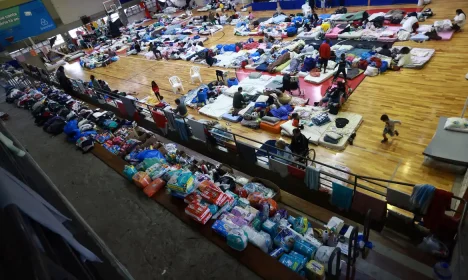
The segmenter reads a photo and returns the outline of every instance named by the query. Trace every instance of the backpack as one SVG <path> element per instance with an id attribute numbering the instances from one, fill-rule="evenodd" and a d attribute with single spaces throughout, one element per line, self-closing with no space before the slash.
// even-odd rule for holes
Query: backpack
<path id="1" fill-rule="evenodd" d="M 60 117 L 55 117 L 47 121 L 44 125 L 43 130 L 53 135 L 57 135 L 63 132 L 66 123 L 64 119 Z"/>

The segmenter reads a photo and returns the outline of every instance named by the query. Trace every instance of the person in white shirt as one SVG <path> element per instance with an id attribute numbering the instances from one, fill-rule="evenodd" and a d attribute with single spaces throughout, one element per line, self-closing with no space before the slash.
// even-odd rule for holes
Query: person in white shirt
<path id="1" fill-rule="evenodd" d="M 452 24 L 452 29 L 458 32 L 459 31 L 461 31 L 461 28 L 465 25 L 466 21 L 466 16 L 462 9 L 457 9 L 456 12 L 457 15 L 455 17 Z"/>

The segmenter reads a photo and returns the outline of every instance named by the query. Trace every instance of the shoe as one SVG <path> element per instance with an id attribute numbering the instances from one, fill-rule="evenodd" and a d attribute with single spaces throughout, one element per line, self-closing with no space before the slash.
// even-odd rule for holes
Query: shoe
<path id="1" fill-rule="evenodd" d="M 381 140 L 381 144 L 382 143 L 388 142 L 388 138 Z"/>
<path id="2" fill-rule="evenodd" d="M 395 135 L 398 136 L 399 136 L 399 132 L 395 130 Z"/>
<path id="3" fill-rule="evenodd" d="M 310 98 L 308 99 L 307 99 L 304 105 L 308 105 L 309 103 Z"/>

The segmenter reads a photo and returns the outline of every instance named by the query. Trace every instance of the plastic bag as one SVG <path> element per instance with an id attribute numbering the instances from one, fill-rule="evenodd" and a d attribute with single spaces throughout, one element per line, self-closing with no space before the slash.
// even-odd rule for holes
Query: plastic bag
<path id="1" fill-rule="evenodd" d="M 147 158 L 158 158 L 163 159 L 165 158 L 160 151 L 156 150 L 145 150 L 141 152 L 135 157 L 140 161 L 142 161 L 146 159 Z"/>
<path id="2" fill-rule="evenodd" d="M 229 246 L 235 250 L 239 251 L 243 251 L 247 246 L 248 242 L 248 237 L 244 230 L 237 228 L 233 228 L 227 235 L 227 242 L 228 246 Z"/>

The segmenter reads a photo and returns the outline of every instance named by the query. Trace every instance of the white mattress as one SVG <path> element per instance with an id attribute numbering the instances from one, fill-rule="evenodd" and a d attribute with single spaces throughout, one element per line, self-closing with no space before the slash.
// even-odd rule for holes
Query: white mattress
<path id="1" fill-rule="evenodd" d="M 412 48 L 410 52 L 411 56 L 411 59 L 412 63 L 404 66 L 406 68 L 412 68 L 419 69 L 423 67 L 432 57 L 435 53 L 435 49 L 416 48 Z M 392 48 L 402 49 L 402 46 L 396 46 Z"/>
<path id="2" fill-rule="evenodd" d="M 311 30 L 312 31 L 306 32 L 304 31 L 298 34 L 297 37 L 297 38 L 305 40 L 308 39 L 313 39 L 311 40 L 319 39 L 319 35 L 323 32 L 321 27 L 320 26 L 316 28 Z"/>
<path id="3" fill-rule="evenodd" d="M 320 138 L 319 143 L 321 145 L 328 148 L 338 150 L 344 150 L 348 142 L 349 136 L 357 130 L 360 125 L 362 121 L 362 116 L 354 113 L 346 112 L 339 112 L 334 118 L 345 118 L 349 120 L 349 123 L 343 128 L 337 128 L 334 121 L 329 125 L 327 129 Z M 343 135 L 343 136 L 336 145 L 325 141 L 324 142 L 324 138 L 327 132 L 335 132 Z"/>
<path id="4" fill-rule="evenodd" d="M 318 145 L 320 138 L 322 135 L 333 122 L 328 123 L 321 126 L 312 125 L 312 126 L 304 125 L 304 129 L 301 131 L 304 136 L 309 139 L 309 142 Z M 287 136 L 292 137 L 293 131 L 296 127 L 292 126 L 292 120 L 289 120 L 281 125 L 281 130 L 282 128 L 281 134 Z M 306 111 L 311 113 L 309 119 L 318 114 L 323 113 L 323 111 L 314 111 L 312 106 L 307 106 L 303 107 L 296 107 L 294 112 L 302 111 L 300 110 Z M 329 116 L 332 121 L 334 120 L 334 116 L 329 114 Z"/>
<path id="5" fill-rule="evenodd" d="M 346 32 L 338 35 L 338 38 L 345 39 L 359 39 L 362 35 L 364 31 L 365 30 L 361 30 L 363 29 L 355 31 L 350 32 Z"/>
<path id="6" fill-rule="evenodd" d="M 261 77 L 256 79 L 252 79 L 248 77 L 239 82 L 239 84 L 235 86 L 232 86 L 225 91 L 224 90 L 224 94 L 231 96 L 233 96 L 235 92 L 239 89 L 237 88 L 242 87 L 244 95 L 245 94 L 254 95 L 258 93 L 263 93 L 263 91 L 268 84 L 272 81 L 273 77 L 268 75 L 262 75 Z"/>
<path id="7" fill-rule="evenodd" d="M 290 69 L 290 65 L 289 65 L 281 71 L 281 74 L 289 74 L 291 73 Z M 305 77 L 309 75 L 309 72 L 298 72 L 297 75 L 301 77 Z"/>
<path id="8" fill-rule="evenodd" d="M 336 71 L 337 70 L 332 70 L 328 69 L 326 73 L 320 72 L 320 76 L 318 77 L 314 77 L 310 75 L 308 75 L 303 79 L 307 82 L 315 84 L 319 84 L 323 82 L 333 76 Z"/>
<path id="9" fill-rule="evenodd" d="M 218 96 L 214 103 L 211 103 L 206 105 L 199 110 L 199 113 L 216 119 L 221 119 L 222 115 L 226 113 L 229 113 L 233 106 L 233 98 L 223 94 L 223 95 Z"/>

